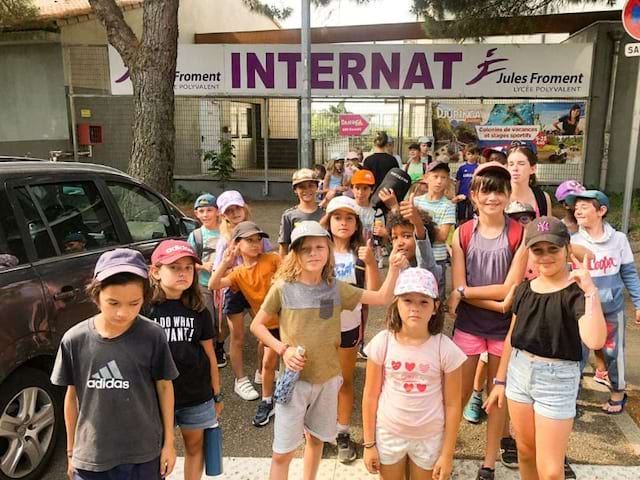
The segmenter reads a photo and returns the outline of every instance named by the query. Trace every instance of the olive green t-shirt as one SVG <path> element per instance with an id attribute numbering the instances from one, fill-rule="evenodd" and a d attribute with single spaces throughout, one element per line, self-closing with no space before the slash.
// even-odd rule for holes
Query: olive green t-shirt
<path id="1" fill-rule="evenodd" d="M 271 287 L 261 307 L 266 313 L 279 315 L 280 338 L 283 342 L 292 346 L 304 346 L 306 350 L 306 362 L 301 374 L 301 380 L 314 384 L 323 383 L 341 373 L 337 351 L 341 339 L 340 316 L 342 310 L 353 310 L 361 301 L 363 290 L 341 281 L 335 280 L 331 285 L 324 281 L 315 285 L 308 285 L 298 282 L 291 283 L 279 280 Z"/>

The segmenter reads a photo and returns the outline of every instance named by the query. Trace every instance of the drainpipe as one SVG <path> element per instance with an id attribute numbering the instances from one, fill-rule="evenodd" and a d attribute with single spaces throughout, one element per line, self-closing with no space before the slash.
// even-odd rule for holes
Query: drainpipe
<path id="1" fill-rule="evenodd" d="M 611 70 L 608 95 L 603 142 L 602 158 L 600 172 L 599 190 L 604 191 L 606 187 L 609 161 L 609 150 L 614 99 L 620 48 L 621 40 L 623 37 L 623 32 L 619 30 L 609 30 L 608 35 L 614 43 L 614 48 L 611 65 Z"/>

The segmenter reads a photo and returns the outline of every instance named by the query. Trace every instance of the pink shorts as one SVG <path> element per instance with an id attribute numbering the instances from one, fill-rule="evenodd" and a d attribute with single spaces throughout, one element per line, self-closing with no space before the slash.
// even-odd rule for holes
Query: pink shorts
<path id="1" fill-rule="evenodd" d="M 498 357 L 501 357 L 503 352 L 504 340 L 490 339 L 478 336 L 464 332 L 456 328 L 452 341 L 468 356 L 481 354 L 485 352 Z"/>

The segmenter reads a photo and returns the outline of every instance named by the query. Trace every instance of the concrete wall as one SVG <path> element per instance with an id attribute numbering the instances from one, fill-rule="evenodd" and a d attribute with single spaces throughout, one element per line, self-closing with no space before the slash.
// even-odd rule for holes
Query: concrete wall
<path id="1" fill-rule="evenodd" d="M 60 28 L 61 34 L 61 43 L 66 44 L 91 45 L 107 45 L 107 40 L 106 33 L 99 21 L 95 18 L 89 19 L 91 20 L 78 22 L 72 18 L 68 21 L 61 22 Z M 138 9 L 124 10 L 124 16 L 125 20 L 139 39 L 141 38 L 142 30 L 142 20 L 143 8 L 136 8 Z"/>
<path id="2" fill-rule="evenodd" d="M 53 43 L 10 45 L 0 43 L 0 84 L 2 91 L 0 98 L 0 153 L 5 154 L 43 156 L 47 159 L 49 150 L 63 149 L 68 145 L 69 131 L 64 83 L 62 50 L 60 45 Z"/>
<path id="3" fill-rule="evenodd" d="M 594 52 L 590 108 L 588 116 L 585 174 L 585 183 L 591 187 L 599 188 L 601 165 L 604 145 L 603 141 L 608 100 L 614 44 L 609 32 L 625 32 L 620 22 L 601 22 L 587 28 L 567 40 L 567 42 L 594 42 Z M 606 190 L 612 192 L 623 192 L 626 177 L 636 79 L 639 58 L 625 58 L 624 53 L 624 44 L 636 42 L 624 33 L 621 44 L 613 104 L 613 112 L 609 150 L 609 163 L 606 186 Z M 640 188 L 640 168 L 636 168 L 634 187 Z"/>

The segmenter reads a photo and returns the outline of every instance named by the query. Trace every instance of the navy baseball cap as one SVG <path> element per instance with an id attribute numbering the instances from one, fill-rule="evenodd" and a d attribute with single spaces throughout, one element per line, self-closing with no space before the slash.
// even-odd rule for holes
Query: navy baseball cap
<path id="1" fill-rule="evenodd" d="M 210 207 L 217 208 L 217 200 L 215 196 L 207 193 L 208 194 L 203 194 L 199 196 L 196 200 L 194 205 L 194 209 L 202 207 Z"/>
<path id="2" fill-rule="evenodd" d="M 578 193 L 574 193 L 567 195 L 565 199 L 565 203 L 570 206 L 574 206 L 578 199 L 593 199 L 597 200 L 600 205 L 607 207 L 608 210 L 610 206 L 609 199 L 606 194 L 600 191 L 596 190 L 586 190 Z"/>
<path id="3" fill-rule="evenodd" d="M 101 255 L 96 264 L 94 271 L 94 278 L 100 281 L 119 273 L 131 273 L 146 279 L 148 276 L 148 268 L 144 257 L 139 251 L 125 248 L 119 248 L 106 252 Z"/>

